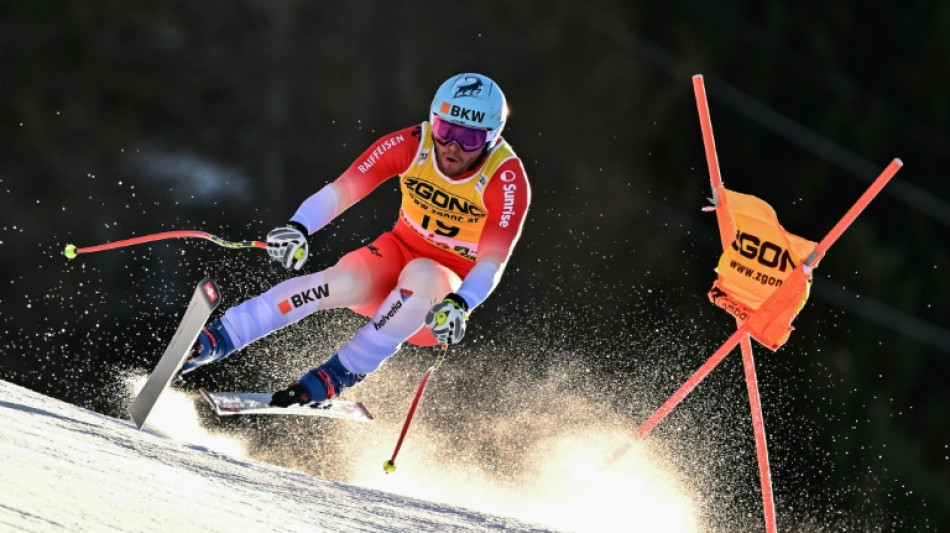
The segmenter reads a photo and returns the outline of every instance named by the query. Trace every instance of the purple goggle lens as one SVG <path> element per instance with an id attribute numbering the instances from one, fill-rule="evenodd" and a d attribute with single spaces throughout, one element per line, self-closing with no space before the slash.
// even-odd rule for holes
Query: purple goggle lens
<path id="1" fill-rule="evenodd" d="M 465 152 L 473 152 L 481 149 L 485 146 L 488 134 L 488 130 L 474 128 L 449 122 L 436 116 L 433 118 L 432 129 L 432 135 L 435 141 L 441 145 L 446 146 L 452 142 L 456 142 L 461 150 Z"/>

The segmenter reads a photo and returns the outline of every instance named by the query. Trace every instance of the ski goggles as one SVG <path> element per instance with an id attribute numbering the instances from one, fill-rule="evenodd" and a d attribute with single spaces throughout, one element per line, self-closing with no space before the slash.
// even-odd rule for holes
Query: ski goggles
<path id="1" fill-rule="evenodd" d="M 489 130 L 474 128 L 449 122 L 435 115 L 432 121 L 432 138 L 442 146 L 446 146 L 455 141 L 463 152 L 473 152 L 482 149 L 486 144 Z"/>

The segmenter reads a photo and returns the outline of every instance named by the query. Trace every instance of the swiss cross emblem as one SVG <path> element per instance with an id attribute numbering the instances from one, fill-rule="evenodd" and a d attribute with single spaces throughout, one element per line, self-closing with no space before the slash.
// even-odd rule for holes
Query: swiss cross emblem
<path id="1" fill-rule="evenodd" d="M 205 293 L 210 301 L 214 302 L 218 299 L 218 295 L 213 284 L 210 282 L 204 283 L 204 289 Z"/>

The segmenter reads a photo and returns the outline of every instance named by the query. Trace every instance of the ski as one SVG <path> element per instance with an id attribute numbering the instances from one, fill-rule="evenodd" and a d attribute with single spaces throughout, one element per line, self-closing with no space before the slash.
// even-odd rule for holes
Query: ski
<path id="1" fill-rule="evenodd" d="M 215 283 L 207 277 L 198 284 L 185 313 L 172 339 L 158 363 L 130 407 L 130 413 L 138 428 L 141 429 L 155 404 L 162 393 L 179 371 L 211 314 L 220 302 L 220 293 Z"/>
<path id="2" fill-rule="evenodd" d="M 373 422 L 374 418 L 362 404 L 358 402 L 335 400 L 322 404 L 301 405 L 286 407 L 274 407 L 270 405 L 271 393 L 219 392 L 210 392 L 202 388 L 198 390 L 219 416 L 256 414 L 271 415 L 283 415 L 316 416 L 365 422 Z"/>

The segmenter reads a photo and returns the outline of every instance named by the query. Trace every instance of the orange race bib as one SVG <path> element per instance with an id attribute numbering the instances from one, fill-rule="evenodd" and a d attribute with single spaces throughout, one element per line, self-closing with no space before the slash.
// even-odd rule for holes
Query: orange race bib
<path id="1" fill-rule="evenodd" d="M 452 180 L 443 175 L 437 168 L 430 124 L 424 121 L 420 146 L 413 163 L 400 177 L 400 187 L 402 194 L 400 218 L 422 238 L 434 245 L 472 261 L 477 258 L 478 244 L 488 215 L 483 196 L 484 191 L 495 172 L 502 163 L 515 156 L 508 143 L 503 140 L 494 147 L 474 174 L 462 180 Z"/>

